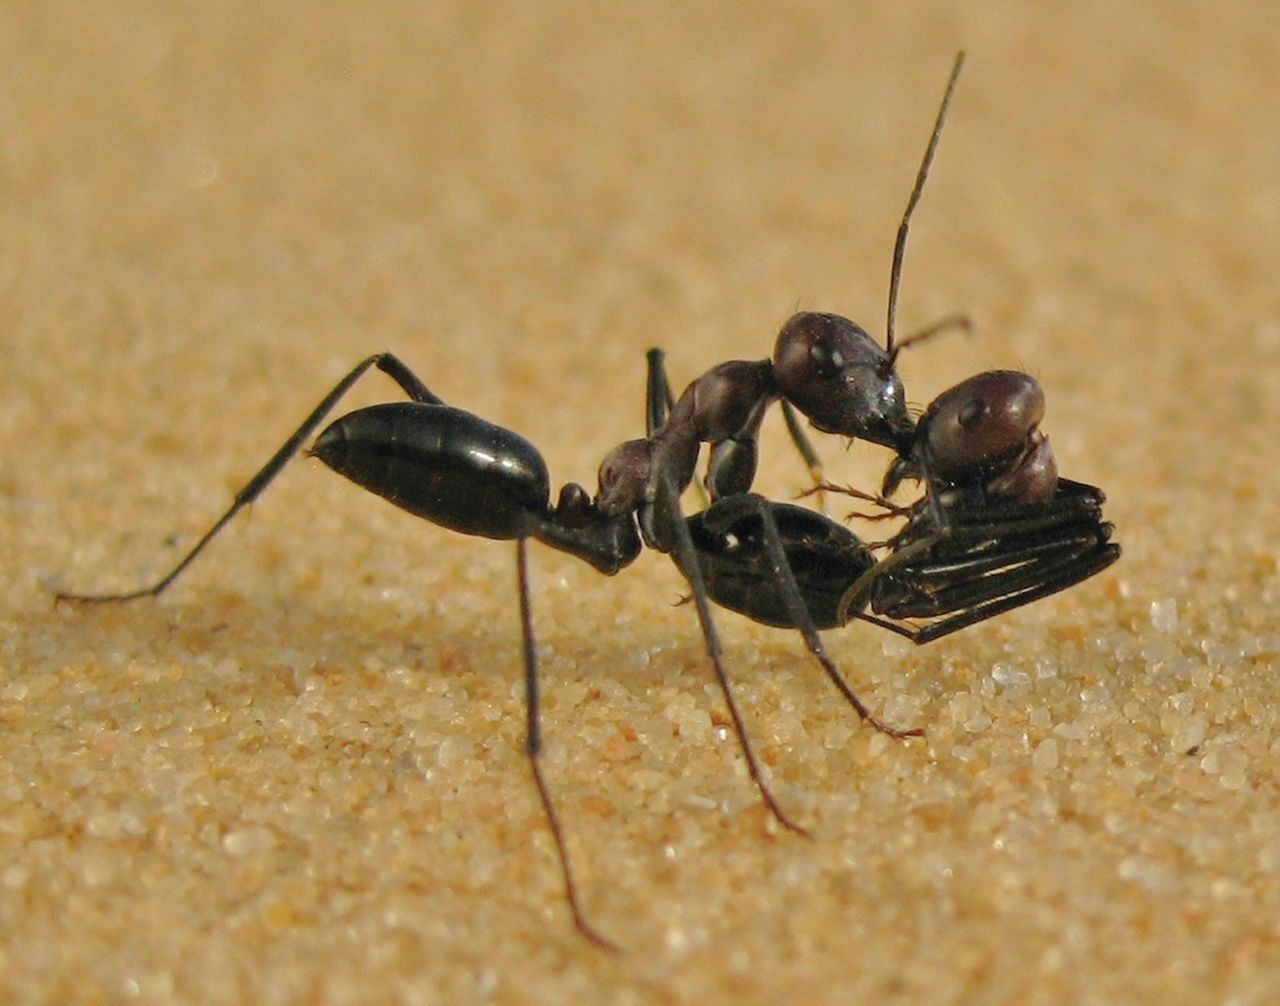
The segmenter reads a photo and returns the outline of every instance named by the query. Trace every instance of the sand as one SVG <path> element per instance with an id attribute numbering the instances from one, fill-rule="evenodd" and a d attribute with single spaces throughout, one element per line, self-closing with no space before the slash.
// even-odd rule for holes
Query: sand
<path id="1" fill-rule="evenodd" d="M 1280 300 L 1275 280 L 1280 184 L 1274 113 L 1280 86 L 1280 15 L 1271 3 L 1128 5 L 682 5 L 309 3 L 178 5 L 16 5 L 0 15 L 0 808 L 0 997 L 9 1002 L 1270 1003 L 1280 978 L 1280 719 L 1275 682 L 1280 394 Z M 831 653 L 872 711 L 927 737 L 899 743 L 861 727 L 792 633 L 719 616 L 735 691 L 779 802 L 813 833 L 801 839 L 770 821 L 747 777 L 676 569 L 652 553 L 612 580 L 541 545 L 531 549 L 548 781 L 562 816 L 585 912 L 624 952 L 602 953 L 574 930 L 526 762 L 514 548 L 432 528 L 300 458 L 162 598 L 88 609 L 52 605 L 53 590 L 128 590 L 168 569 L 347 368 L 369 353 L 392 349 L 441 397 L 524 434 L 544 452 L 555 482 L 593 483 L 603 453 L 642 430 L 643 352 L 661 344 L 678 386 L 721 360 L 762 358 L 793 309 L 836 310 L 881 335 L 892 241 L 953 55 L 970 54 L 911 237 L 898 320 L 906 332 L 959 309 L 976 328 L 907 351 L 900 372 L 916 405 L 980 369 L 1024 368 L 1046 387 L 1049 433 L 1065 475 L 1105 487 L 1123 560 L 1085 585 L 920 649 L 866 625 L 826 634 Z M 808 479 L 774 414 L 764 430 L 759 491 L 789 499 Z M 872 489 L 887 462 L 883 449 L 817 438 L 831 477 Z M 351 407 L 397 397 L 377 374 L 350 395 Z"/>

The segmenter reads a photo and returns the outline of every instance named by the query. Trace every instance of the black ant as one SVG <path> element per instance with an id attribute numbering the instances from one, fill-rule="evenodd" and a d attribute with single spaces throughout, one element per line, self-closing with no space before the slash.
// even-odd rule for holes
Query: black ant
<path id="1" fill-rule="evenodd" d="M 818 631 L 862 619 L 922 643 L 1076 582 L 1115 560 L 1116 547 L 1105 544 L 1110 527 L 1099 522 L 1100 492 L 1074 483 L 1059 487 L 1054 502 L 949 508 L 953 523 L 941 533 L 921 508 L 890 508 L 913 519 L 878 563 L 871 550 L 846 529 L 820 513 L 742 493 L 721 498 L 700 514 L 682 517 L 673 480 L 661 472 L 652 523 L 658 547 L 670 553 L 690 583 L 710 656 L 753 779 L 773 816 L 791 831 L 806 833 L 785 815 L 763 781 L 721 663 L 721 652 L 709 609 L 710 600 L 764 624 L 798 629 L 836 686 L 864 720 L 895 737 L 916 736 L 920 730 L 894 730 L 875 720 L 849 688 L 823 650 Z M 559 819 L 541 770 L 538 682 L 525 543 L 529 537 L 581 559 L 608 576 L 634 562 L 642 547 L 633 513 L 606 514 L 577 483 L 564 485 L 552 507 L 546 465 L 538 450 L 521 436 L 443 402 L 391 353 L 364 359 L 335 386 L 241 491 L 227 510 L 172 569 L 149 586 L 119 594 L 57 593 L 59 602 L 104 603 L 157 595 L 176 579 L 240 509 L 254 501 L 357 380 L 373 366 L 393 378 L 411 401 L 376 405 L 341 416 L 318 436 L 309 452 L 335 471 L 417 516 L 465 534 L 515 542 L 526 690 L 526 755 L 557 851 L 567 900 L 577 928 L 594 944 L 617 949 L 590 925 L 581 909 Z M 650 401 L 660 398 L 660 354 L 650 353 Z M 921 630 L 902 624 L 901 619 L 946 616 Z"/>
<path id="2" fill-rule="evenodd" d="M 763 782 L 725 676 L 708 604 L 712 600 L 764 623 L 797 628 L 835 685 L 865 720 L 899 738 L 921 732 L 888 728 L 869 714 L 826 656 L 817 632 L 859 617 L 922 642 L 1032 599 L 1019 585 L 1026 578 L 1043 594 L 1088 576 L 1086 555 L 1097 565 L 1109 528 L 1098 519 L 1101 493 L 1056 488 L 1053 501 L 953 501 L 942 479 L 953 448 L 924 434 L 943 421 L 911 422 L 894 367 L 897 353 L 908 341 L 892 342 L 896 294 L 910 216 L 918 200 L 963 59 L 958 55 L 895 245 L 885 350 L 853 323 L 832 315 L 798 314 L 784 326 L 771 361 L 726 363 L 703 375 L 674 403 L 657 354 L 651 354 L 646 439 L 622 445 L 604 461 L 596 499 L 574 482 L 563 487 L 553 507 L 546 464 L 534 446 L 516 434 L 443 402 L 391 353 L 368 357 L 341 379 L 241 491 L 227 510 L 170 571 L 148 587 L 121 594 L 57 593 L 58 601 L 97 603 L 157 595 L 173 582 L 241 508 L 255 500 L 363 374 L 374 366 L 394 379 L 411 401 L 372 406 L 338 418 L 315 440 L 310 453 L 341 474 L 417 516 L 465 534 L 515 542 L 526 690 L 526 754 L 557 852 L 567 900 L 577 928 L 599 947 L 615 947 L 591 927 L 580 908 L 561 826 L 541 771 L 538 684 L 526 555 L 526 539 L 534 538 L 612 575 L 635 560 L 643 542 L 671 554 L 691 586 L 710 656 L 752 776 L 770 810 L 785 827 L 804 833 L 779 808 Z M 849 532 L 825 516 L 787 504 L 772 504 L 748 493 L 756 465 L 756 436 L 764 410 L 781 397 L 789 427 L 813 469 L 817 464 L 789 408 L 794 404 L 817 428 L 890 446 L 900 457 L 896 478 L 924 478 L 926 506 L 901 510 L 909 522 L 880 560 Z M 704 439 L 712 443 L 707 483 L 713 502 L 704 512 L 685 519 L 678 504 Z M 968 489 L 981 465 L 957 465 L 953 485 Z M 922 632 L 900 623 L 900 619 L 941 616 Z M 912 338 L 919 338 L 964 320 L 949 319 Z M 921 596 L 931 598 L 934 610 L 917 616 Z"/>
<path id="3" fill-rule="evenodd" d="M 525 544 L 530 537 L 585 561 L 608 576 L 633 562 L 642 548 L 631 514 L 603 515 L 577 483 L 562 487 L 555 507 L 550 505 L 550 483 L 545 461 L 535 447 L 517 434 L 441 401 L 397 357 L 385 352 L 364 359 L 333 388 L 234 499 L 230 507 L 169 572 L 149 586 L 121 594 L 56 593 L 57 602 L 105 603 L 158 595 L 180 575 L 239 510 L 256 499 L 358 379 L 373 366 L 392 377 L 411 401 L 370 406 L 338 418 L 315 441 L 309 453 L 337 472 L 413 514 L 463 534 L 515 542 L 526 690 L 526 729 L 525 752 L 557 850 L 565 891 L 576 926 L 591 942 L 608 949 L 617 948 L 589 925 L 580 907 L 560 823 L 540 767 L 541 739 L 537 672 Z"/>

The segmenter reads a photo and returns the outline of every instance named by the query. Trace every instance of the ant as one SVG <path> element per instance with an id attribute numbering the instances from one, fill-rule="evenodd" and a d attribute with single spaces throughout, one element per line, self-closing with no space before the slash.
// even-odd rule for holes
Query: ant
<path id="1" fill-rule="evenodd" d="M 525 544 L 531 538 L 583 560 L 605 575 L 614 574 L 636 559 L 642 547 L 631 515 L 605 515 L 592 504 L 584 488 L 574 483 L 565 484 L 552 507 L 547 466 L 537 448 L 517 434 L 443 402 L 396 356 L 383 352 L 364 359 L 340 380 L 233 500 L 227 510 L 168 573 L 146 587 L 119 594 L 56 593 L 55 602 L 98 604 L 158 595 L 176 579 L 245 505 L 252 504 L 360 377 L 374 367 L 391 377 L 410 400 L 362 408 L 337 419 L 317 437 L 309 452 L 332 469 L 414 515 L 466 535 L 515 541 L 526 694 L 525 752 L 557 852 L 567 899 L 576 927 L 594 944 L 613 951 L 618 948 L 590 926 L 579 904 L 562 829 L 538 760 L 542 746 L 539 712 L 539 688 Z"/>
<path id="2" fill-rule="evenodd" d="M 917 424 L 906 414 L 896 355 L 909 342 L 968 322 L 952 317 L 894 345 L 893 322 L 905 241 L 963 59 L 957 57 L 898 235 L 891 274 L 886 348 L 881 349 L 858 325 L 834 315 L 799 313 L 783 326 L 771 361 L 724 363 L 697 380 L 674 402 L 657 353 L 651 353 L 645 439 L 623 444 L 604 459 L 595 499 L 576 482 L 563 486 L 553 506 L 546 461 L 527 439 L 444 402 L 390 352 L 369 356 L 344 376 L 238 493 L 230 506 L 168 573 L 146 587 L 120 594 L 57 593 L 59 602 L 104 603 L 158 595 L 174 581 L 243 507 L 253 502 L 319 427 L 347 391 L 372 367 L 390 376 L 410 400 L 359 409 L 332 422 L 316 439 L 309 452 L 340 474 L 417 516 L 463 534 L 515 542 L 526 695 L 525 753 L 555 846 L 565 893 L 575 925 L 588 940 L 605 949 L 618 949 L 590 925 L 580 906 L 563 833 L 540 763 L 539 687 L 527 564 L 527 540 L 533 538 L 611 575 L 635 561 L 644 543 L 670 554 L 689 582 L 708 651 L 753 780 L 774 817 L 790 830 L 805 833 L 782 812 L 763 781 L 725 675 L 709 605 L 713 601 L 764 623 L 798 629 L 829 677 L 862 718 L 893 737 L 917 736 L 921 730 L 893 730 L 870 715 L 827 657 L 817 632 L 859 618 L 923 642 L 1075 582 L 1106 564 L 1108 526 L 1099 521 L 1100 491 L 1054 486 L 1051 500 L 986 498 L 997 467 L 1013 470 L 1006 452 L 991 462 L 986 446 L 969 454 L 941 434 L 950 407 L 939 407 Z M 791 410 L 799 408 L 816 428 L 891 447 L 899 456 L 884 484 L 917 477 L 927 486 L 916 508 L 887 508 L 909 519 L 883 559 L 828 517 L 788 504 L 773 504 L 749 493 L 757 461 L 756 435 L 765 409 L 779 397 L 794 439 L 816 475 L 820 468 Z M 685 519 L 678 498 L 692 479 L 700 443 L 712 443 L 706 483 L 712 499 L 704 512 Z M 901 623 L 902 618 L 941 616 L 921 631 Z M 983 439 L 986 427 L 961 424 L 963 434 Z M 933 611 L 922 612 L 920 598 L 932 599 Z"/>
<path id="3" fill-rule="evenodd" d="M 886 507 L 915 517 L 880 561 L 855 535 L 823 514 L 742 492 L 722 498 L 688 519 L 681 517 L 674 482 L 661 472 L 653 523 L 658 548 L 669 552 L 690 583 L 710 656 L 751 775 L 770 811 L 788 830 L 808 834 L 781 810 L 763 780 L 723 668 L 709 601 L 765 624 L 798 629 L 839 690 L 864 720 L 895 737 L 917 736 L 921 730 L 894 730 L 873 718 L 826 657 L 817 631 L 863 619 L 922 643 L 1070 585 L 1112 562 L 1119 549 L 1105 543 L 1111 527 L 1098 521 L 1101 492 L 1074 483 L 1058 488 L 1055 502 L 969 507 L 954 525 L 939 531 L 922 508 Z M 517 434 L 443 402 L 394 355 L 384 352 L 362 360 L 329 392 L 241 491 L 226 511 L 170 571 L 146 587 L 115 594 L 56 593 L 55 602 L 98 604 L 158 595 L 170 585 L 243 507 L 255 501 L 357 380 L 373 367 L 392 377 L 410 401 L 369 406 L 339 417 L 316 438 L 309 452 L 335 471 L 410 513 L 463 534 L 515 542 L 526 695 L 526 756 L 557 852 L 566 898 L 576 926 L 589 941 L 607 950 L 619 949 L 591 926 L 581 908 L 559 818 L 542 772 L 539 688 L 526 552 L 529 537 L 582 560 L 609 576 L 635 561 L 642 547 L 634 513 L 608 514 L 577 483 L 566 483 L 552 507 L 546 463 L 535 447 Z M 650 352 L 650 403 L 661 400 L 661 354 Z M 921 630 L 905 626 L 900 619 L 948 615 Z M 649 425 L 661 424 L 660 409 L 650 413 Z"/>
<path id="4" fill-rule="evenodd" d="M 865 330 L 847 318 L 829 313 L 799 312 L 783 325 L 769 360 L 723 362 L 693 381 L 674 403 L 664 374 L 650 380 L 647 437 L 621 445 L 602 463 L 597 504 L 605 513 L 637 512 L 646 543 L 654 544 L 653 512 L 660 477 L 669 477 L 679 492 L 691 483 L 701 443 L 710 443 L 709 458 L 704 483 L 710 500 L 749 491 L 758 464 L 758 430 L 769 405 L 780 399 L 787 429 L 815 479 L 821 481 L 821 465 L 795 414 L 798 409 L 818 431 L 864 440 L 905 453 L 910 451 L 916 428 L 907 411 L 904 389 L 895 367 L 898 354 L 908 345 L 951 328 L 970 328 L 967 316 L 951 315 L 899 342 L 895 342 L 895 317 L 901 273 L 911 219 L 924 187 L 965 56 L 961 50 L 954 61 L 929 140 L 897 233 L 890 274 L 885 347 L 881 347 Z"/>

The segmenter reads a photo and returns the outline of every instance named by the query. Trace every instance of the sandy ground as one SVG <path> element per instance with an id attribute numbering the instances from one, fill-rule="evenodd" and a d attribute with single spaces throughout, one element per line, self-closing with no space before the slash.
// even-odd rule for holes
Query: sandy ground
<path id="1" fill-rule="evenodd" d="M 1276 687 L 1280 300 L 1274 275 L 1280 219 L 1280 15 L 1273 3 L 881 5 L 305 4 L 179 4 L 9 5 L 0 11 L 0 995 L 8 1002 L 1161 1002 L 1270 1003 L 1280 978 L 1280 722 Z M 982 368 L 1022 367 L 1047 387 L 1050 433 L 1065 474 L 1105 487 L 1124 560 L 1084 586 L 921 649 L 865 626 L 827 634 L 832 653 L 873 710 L 928 737 L 900 744 L 862 728 L 791 634 L 721 616 L 733 682 L 779 799 L 814 835 L 780 834 L 747 780 L 675 569 L 655 554 L 609 581 L 565 555 L 533 548 L 534 608 L 545 685 L 546 772 L 563 817 L 586 912 L 625 952 L 601 953 L 574 931 L 525 762 L 513 548 L 433 529 L 301 460 L 163 598 L 89 610 L 53 607 L 51 590 L 135 587 L 171 565 L 345 370 L 370 351 L 393 349 L 443 397 L 523 433 L 543 450 L 555 480 L 588 483 L 607 448 L 640 432 L 644 349 L 663 344 L 677 384 L 726 358 L 761 358 L 795 307 L 841 311 L 881 334 L 892 238 L 955 50 L 970 56 L 912 234 L 899 317 L 904 331 L 963 309 L 977 330 L 908 351 L 900 370 L 917 404 Z M 807 482 L 774 417 L 765 430 L 760 490 L 786 499 Z M 821 440 L 832 477 L 873 487 L 885 452 Z M 351 394 L 352 405 L 396 397 L 377 374 Z"/>

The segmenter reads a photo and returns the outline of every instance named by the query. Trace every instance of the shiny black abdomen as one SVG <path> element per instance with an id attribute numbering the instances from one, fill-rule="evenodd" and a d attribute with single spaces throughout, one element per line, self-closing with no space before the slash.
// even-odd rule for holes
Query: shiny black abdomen
<path id="1" fill-rule="evenodd" d="M 718 605 L 743 614 L 760 623 L 782 628 L 796 628 L 779 586 L 779 577 L 766 556 L 758 513 L 745 514 L 722 531 L 708 529 L 705 512 L 688 518 L 688 525 L 698 553 L 709 596 Z M 837 610 L 843 594 L 875 560 L 857 536 L 818 513 L 788 504 L 765 504 L 774 516 L 788 561 L 817 629 L 840 627 Z"/>
<path id="2" fill-rule="evenodd" d="M 515 539 L 531 533 L 531 524 L 547 516 L 549 500 L 549 478 L 544 459 L 528 441 L 516 434 L 452 406 L 414 402 L 374 405 L 339 418 L 318 437 L 311 452 L 336 472 L 415 515 L 459 532 L 496 539 Z"/>

